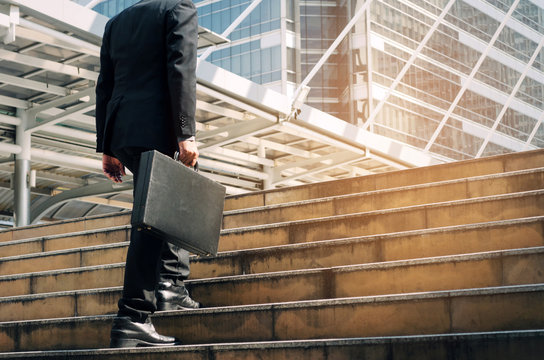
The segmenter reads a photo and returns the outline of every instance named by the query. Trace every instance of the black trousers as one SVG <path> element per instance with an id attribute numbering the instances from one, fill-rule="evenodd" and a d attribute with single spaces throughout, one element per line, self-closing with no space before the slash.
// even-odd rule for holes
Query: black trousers
<path id="1" fill-rule="evenodd" d="M 144 322 L 148 315 L 156 311 L 156 303 L 155 290 L 158 281 L 166 281 L 178 285 L 183 285 L 183 281 L 189 276 L 189 254 L 186 250 L 146 233 L 137 231 L 134 227 L 131 231 L 130 243 L 127 255 L 124 281 L 123 294 L 118 304 L 119 308 L 118 315 L 131 317 L 135 321 Z M 125 148 L 112 151 L 115 157 L 134 174 L 134 185 L 138 180 L 138 170 L 141 153 L 148 150 L 144 148 Z"/>

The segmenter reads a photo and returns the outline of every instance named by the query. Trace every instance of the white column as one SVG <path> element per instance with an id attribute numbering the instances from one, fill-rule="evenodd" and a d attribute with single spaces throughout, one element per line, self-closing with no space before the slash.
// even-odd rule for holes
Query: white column
<path id="1" fill-rule="evenodd" d="M 28 120 L 28 113 L 23 110 L 18 110 L 17 116 L 21 119 L 21 124 L 16 127 L 16 145 L 21 146 L 21 152 L 15 155 L 14 197 L 14 226 L 24 226 L 30 224 L 30 205 L 31 201 L 30 194 L 30 164 L 31 142 L 31 133 L 25 130 Z"/>

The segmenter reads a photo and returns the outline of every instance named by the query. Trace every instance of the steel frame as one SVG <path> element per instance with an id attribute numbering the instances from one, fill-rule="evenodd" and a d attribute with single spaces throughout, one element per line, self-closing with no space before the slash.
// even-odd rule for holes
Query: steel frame
<path id="1" fill-rule="evenodd" d="M 439 163 L 443 161 L 405 144 L 367 132 L 324 113 L 300 103 L 300 111 L 292 111 L 293 99 L 221 69 L 205 61 L 205 56 L 201 56 L 197 71 L 198 109 L 207 115 L 215 115 L 198 124 L 198 138 L 201 155 L 200 163 L 203 174 L 224 184 L 231 195 L 266 188 L 335 179 L 338 173 L 356 175 L 407 167 Z M 47 169 L 39 170 L 38 176 L 71 188 L 40 202 L 27 213 L 34 222 L 52 209 L 73 199 L 115 206 L 113 202 L 95 197 L 130 190 L 131 186 L 115 187 L 101 176 L 101 163 L 99 156 L 92 154 L 93 121 L 94 83 L 99 75 L 96 69 L 88 70 L 72 65 L 79 60 L 92 61 L 96 59 L 106 18 L 71 2 L 68 7 L 81 15 L 81 19 L 67 19 L 65 15 L 53 11 L 69 1 L 52 0 L 51 8 L 45 9 L 42 0 L 0 0 L 0 2 L 19 7 L 21 12 L 50 24 L 47 28 L 26 18 L 21 18 L 15 29 L 15 41 L 36 36 L 34 43 L 18 52 L 0 48 L 0 60 L 35 69 L 18 77 L 0 75 L 0 80 L 49 95 L 46 102 L 39 95 L 24 100 L 0 95 L 0 104 L 17 109 L 17 116 L 0 114 L 0 123 L 17 128 L 23 138 L 15 144 L 0 142 L 0 153 L 17 154 L 17 158 L 42 166 L 46 164 L 61 173 L 49 173 Z M 41 47 L 65 48 L 77 54 L 68 59 L 44 59 L 32 54 Z M 15 183 L 17 202 L 28 209 L 30 203 L 24 183 L 30 167 L 18 166 L 22 174 Z M 54 87 L 32 78 L 46 72 L 72 77 L 76 82 Z M 59 143 L 58 149 L 43 146 L 32 140 L 38 136 L 50 139 L 39 143 Z M 207 32 L 219 44 L 235 27 L 234 23 L 222 36 Z M 58 125 L 69 120 L 74 125 L 82 124 L 83 128 L 71 128 Z M 259 4 L 260 0 L 255 0 L 242 15 L 246 16 Z M 94 185 L 83 179 L 76 181 L 83 174 L 93 177 Z M 65 144 L 65 138 L 73 139 L 77 144 Z M 371 159 L 381 165 L 369 165 Z M 342 32 L 347 34 L 352 27 L 348 27 Z M 373 0 L 366 0 L 366 7 Z"/>
<path id="2" fill-rule="evenodd" d="M 515 0 L 507 13 L 493 35 L 486 48 L 474 66 L 470 74 L 464 82 L 457 95 L 445 114 L 425 147 L 425 151 L 429 151 L 455 108 L 458 104 L 469 85 L 487 56 L 489 52 L 493 47 L 495 42 L 502 31 L 511 15 L 521 0 Z"/>

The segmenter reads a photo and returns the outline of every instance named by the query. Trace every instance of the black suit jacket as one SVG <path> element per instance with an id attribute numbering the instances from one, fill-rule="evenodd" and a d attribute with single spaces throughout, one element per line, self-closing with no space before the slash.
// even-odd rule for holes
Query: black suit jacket
<path id="1" fill-rule="evenodd" d="M 198 34 L 197 12 L 191 0 L 142 0 L 111 19 L 106 24 L 100 56 L 101 69 L 96 88 L 96 113 L 97 151 L 112 155 L 112 149 L 119 149 L 127 147 L 143 147 L 157 150 L 171 156 L 178 148 L 177 142 L 195 135 L 196 77 L 196 61 Z"/>

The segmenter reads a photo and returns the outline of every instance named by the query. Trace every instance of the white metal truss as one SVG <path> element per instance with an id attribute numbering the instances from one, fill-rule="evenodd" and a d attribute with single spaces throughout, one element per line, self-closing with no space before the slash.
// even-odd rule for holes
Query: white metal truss
<path id="1" fill-rule="evenodd" d="M 101 207 L 126 208 L 131 199 L 126 188 L 115 188 L 102 176 L 100 154 L 94 153 L 94 85 L 98 75 L 98 51 L 104 26 L 108 18 L 67 0 L 0 0 L 0 2 L 19 8 L 19 23 L 14 26 L 14 38 L 9 47 L 0 46 L 0 64 L 11 72 L 0 71 L 0 126 L 12 135 L 16 128 L 23 129 L 31 141 L 31 148 L 27 155 L 25 148 L 8 136 L 0 140 L 0 151 L 5 161 L 0 170 L 0 176 L 7 176 L 13 169 L 13 154 L 22 154 L 30 159 L 32 168 L 37 170 L 37 182 L 31 191 L 33 198 L 32 218 L 37 219 L 43 215 L 54 217 L 70 211 L 71 206 L 88 206 L 88 210 L 98 214 Z M 199 145 L 201 173 L 225 185 L 229 195 L 269 188 L 302 184 L 409 167 L 442 163 L 444 159 L 427 154 L 411 146 L 363 130 L 302 103 L 294 113 L 291 98 L 217 67 L 201 59 L 197 71 L 197 140 Z M 201 47 L 224 42 L 224 38 L 205 29 L 199 29 Z M 13 204 L 0 202 L 0 211 L 11 212 Z M 105 193 L 119 193 L 115 198 L 105 197 Z M 10 178 L 5 178 L 0 184 L 6 185 Z M 12 191 L 3 187 L 0 191 Z M 65 15 L 72 12 L 76 17 Z"/>
<path id="2" fill-rule="evenodd" d="M 493 47 L 497 39 L 519 3 L 521 0 L 515 0 L 499 25 L 488 44 L 486 48 L 477 61 L 468 77 L 462 85 L 457 95 L 445 114 L 431 137 L 425 147 L 425 151 L 429 151 L 451 115 L 467 89 L 470 83 L 478 71 L 488 55 L 488 53 Z"/>
<path id="3" fill-rule="evenodd" d="M 367 130 L 374 122 L 377 115 L 381 110 L 389 97 L 393 92 L 401 81 L 404 76 L 409 69 L 420 55 L 423 49 L 445 17 L 454 4 L 456 0 L 450 0 L 446 5 L 431 27 L 405 64 L 393 82 L 388 88 L 380 101 L 373 109 L 367 120 L 362 126 L 363 130 Z"/>
<path id="4" fill-rule="evenodd" d="M 475 158 L 479 158 L 483 153 L 487 145 L 494 134 L 499 124 L 510 105 L 510 104 L 515 97 L 525 78 L 529 70 L 532 66 L 535 60 L 539 54 L 544 45 L 544 35 L 540 41 L 532 56 L 511 92 L 507 100 L 504 104 L 500 112 L 496 118 L 493 125 L 489 131 L 478 151 Z"/>

